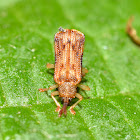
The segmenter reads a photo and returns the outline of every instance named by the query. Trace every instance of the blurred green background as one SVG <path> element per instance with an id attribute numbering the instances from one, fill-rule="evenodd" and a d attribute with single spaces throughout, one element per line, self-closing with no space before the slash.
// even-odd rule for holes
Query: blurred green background
<path id="1" fill-rule="evenodd" d="M 105 0 L 101 1 L 97 0 L 46 0 L 0 0 L 0 139 L 9 140 L 35 140 L 58 139 L 63 140 L 67 139 L 80 140 L 109 140 L 107 139 L 131 140 L 140 139 L 140 52 L 140 48 L 135 45 L 125 33 L 126 23 L 130 16 L 134 15 L 135 19 L 133 25 L 138 31 L 140 35 L 140 8 L 138 0 Z M 76 115 L 74 116 L 68 111 L 67 117 L 62 116 L 60 119 L 55 111 L 56 106 L 50 95 L 51 91 L 48 91 L 48 95 L 44 93 L 39 93 L 38 88 L 47 87 L 54 84 L 53 75 L 53 70 L 48 71 L 46 68 L 46 63 L 54 63 L 54 35 L 60 26 L 71 29 L 76 29 L 84 33 L 86 38 L 83 62 L 83 66 L 87 68 L 89 72 L 84 78 L 82 83 L 89 86 L 92 90 L 86 92 L 79 89 L 79 93 L 85 98 L 75 109 Z M 77 100 L 73 100 L 73 103 Z"/>

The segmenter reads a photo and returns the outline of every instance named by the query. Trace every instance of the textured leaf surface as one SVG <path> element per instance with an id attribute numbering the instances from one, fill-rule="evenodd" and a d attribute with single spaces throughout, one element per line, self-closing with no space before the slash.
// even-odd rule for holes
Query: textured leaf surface
<path id="1" fill-rule="evenodd" d="M 20 140 L 24 139 L 28 140 L 63 139 L 85 140 L 92 139 L 98 140 L 105 139 L 122 139 L 131 140 L 140 139 L 140 53 L 140 48 L 133 44 L 126 34 L 125 31 L 126 22 L 131 15 L 135 16 L 134 26 L 139 32 L 140 26 L 140 16 L 139 18 L 140 9 L 137 0 L 106 0 L 102 1 L 94 0 L 57 0 L 1 0 L 0 3 L 0 139 L 15 139 Z M 83 62 L 83 66 L 89 69 L 89 72 L 84 79 L 83 83 L 90 86 L 91 91 L 86 92 L 79 90 L 84 99 L 75 109 L 76 113 L 75 117 L 68 112 L 67 117 L 58 118 L 58 114 L 54 111 L 56 106 L 50 95 L 51 91 L 48 91 L 48 95 L 44 93 L 39 93 L 38 88 L 47 87 L 54 84 L 53 77 L 53 70 L 46 70 L 46 63 L 54 63 L 54 52 L 53 47 L 54 35 L 60 26 L 64 28 L 73 28 L 79 30 L 85 34 L 86 38 Z"/>

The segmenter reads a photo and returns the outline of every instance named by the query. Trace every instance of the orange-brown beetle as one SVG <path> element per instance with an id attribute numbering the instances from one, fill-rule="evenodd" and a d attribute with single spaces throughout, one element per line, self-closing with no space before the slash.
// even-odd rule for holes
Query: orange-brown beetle
<path id="1" fill-rule="evenodd" d="M 81 81 L 82 76 L 84 76 L 88 71 L 87 69 L 83 68 L 82 67 L 82 61 L 84 46 L 85 37 L 83 33 L 74 29 L 67 29 L 59 28 L 59 32 L 55 34 L 55 39 L 54 37 L 55 45 L 54 44 L 55 52 L 55 64 L 56 65 L 47 63 L 47 68 L 54 68 L 55 70 L 54 76 L 54 80 L 57 84 L 54 85 L 44 89 L 39 89 L 40 92 L 42 92 L 53 89 L 58 88 L 58 91 L 55 91 L 51 93 L 51 96 L 55 102 L 57 106 L 56 111 L 59 112 L 59 118 L 64 112 L 65 116 L 67 112 L 66 109 L 71 99 L 77 97 L 79 100 L 74 104 L 70 107 L 70 112 L 73 114 L 77 113 L 72 109 L 84 98 L 78 93 L 77 92 L 77 87 L 79 87 L 83 89 L 84 90 L 90 90 L 90 88 L 88 86 L 79 84 Z M 63 106 L 61 110 L 60 109 L 60 105 L 59 103 L 54 96 L 57 96 L 55 95 L 59 95 L 59 97 L 62 97 L 63 101 Z"/>

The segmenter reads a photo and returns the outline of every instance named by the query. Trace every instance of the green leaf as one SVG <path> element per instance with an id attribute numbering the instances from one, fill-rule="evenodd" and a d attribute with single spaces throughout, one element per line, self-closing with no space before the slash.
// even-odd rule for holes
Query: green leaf
<path id="1" fill-rule="evenodd" d="M 140 28 L 140 20 L 139 16 L 140 10 L 139 5 L 137 0 L 106 0 L 102 1 L 96 0 L 57 0 L 1 0 L 0 3 L 0 139 L 30 140 L 61 139 L 88 140 L 95 139 L 95 140 L 122 139 L 131 140 L 140 139 L 140 64 L 140 48 L 135 45 L 125 33 L 126 22 L 131 15 L 136 16 L 133 25 L 139 32 Z M 56 106 L 50 95 L 51 91 L 47 93 L 39 93 L 38 88 L 48 87 L 54 84 L 53 75 L 53 70 L 48 71 L 46 68 L 46 63 L 54 63 L 54 35 L 60 26 L 64 28 L 74 28 L 84 33 L 86 38 L 83 62 L 83 66 L 88 68 L 89 72 L 84 78 L 82 83 L 89 86 L 92 90 L 85 92 L 79 89 L 79 92 L 84 98 L 75 109 L 76 115 L 74 116 L 68 111 L 67 117 L 62 116 L 60 119 L 55 111 Z M 74 99 L 72 103 L 77 100 Z"/>

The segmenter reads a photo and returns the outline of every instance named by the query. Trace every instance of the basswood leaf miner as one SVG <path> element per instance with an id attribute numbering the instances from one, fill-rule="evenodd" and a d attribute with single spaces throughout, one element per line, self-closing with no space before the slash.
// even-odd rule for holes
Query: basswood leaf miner
<path id="1" fill-rule="evenodd" d="M 55 91 L 51 93 L 51 96 L 55 102 L 57 106 L 56 111 L 59 112 L 59 118 L 64 113 L 65 116 L 67 113 L 67 107 L 69 103 L 73 98 L 77 97 L 79 100 L 70 107 L 70 112 L 73 114 L 77 113 L 73 110 L 74 108 L 83 98 L 78 92 L 77 94 L 77 87 L 78 87 L 84 90 L 90 90 L 90 88 L 88 86 L 80 84 L 83 75 L 84 76 L 88 71 L 88 70 L 84 68 L 82 68 L 82 60 L 84 47 L 85 37 L 83 33 L 74 29 L 63 29 L 61 26 L 59 29 L 59 32 L 56 33 L 54 38 L 55 46 L 54 44 L 55 54 L 55 64 L 47 64 L 47 68 L 54 68 L 54 80 L 56 83 L 56 84 L 49 87 L 50 88 L 39 89 L 40 92 L 42 92 L 53 89 L 58 88 L 58 91 Z M 61 110 L 60 107 L 61 109 L 60 103 L 55 99 L 57 98 L 53 97 L 58 95 L 62 98 L 63 102 L 63 106 Z"/>

